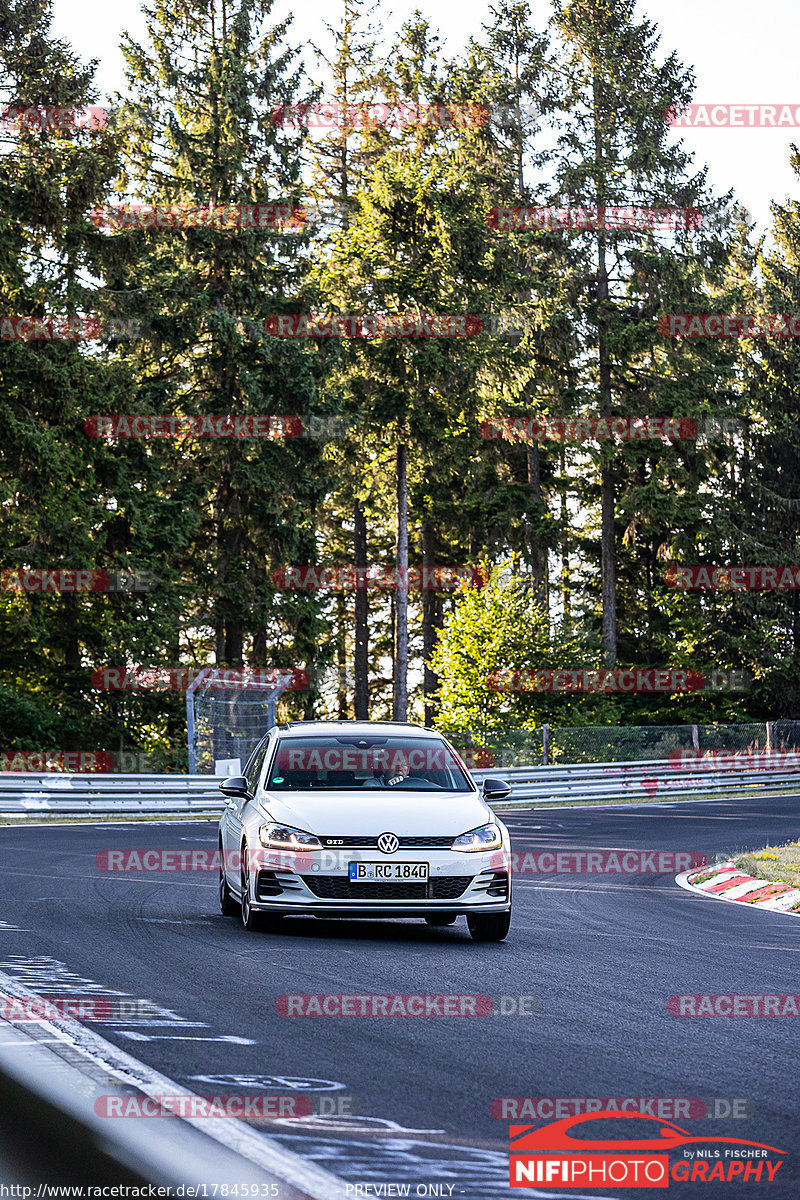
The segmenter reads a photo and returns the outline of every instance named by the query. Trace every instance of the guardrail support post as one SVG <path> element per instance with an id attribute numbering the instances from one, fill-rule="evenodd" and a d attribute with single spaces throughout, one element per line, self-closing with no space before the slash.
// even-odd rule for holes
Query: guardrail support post
<path id="1" fill-rule="evenodd" d="M 187 735 L 188 763 L 188 771 L 191 776 L 196 773 L 196 759 L 194 705 L 194 691 L 210 672 L 212 668 L 204 668 L 195 679 L 190 681 L 186 689 Z"/>

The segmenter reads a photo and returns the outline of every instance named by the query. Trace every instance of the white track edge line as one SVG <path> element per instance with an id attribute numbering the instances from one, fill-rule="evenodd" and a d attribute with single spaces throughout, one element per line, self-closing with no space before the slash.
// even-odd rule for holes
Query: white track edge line
<path id="1" fill-rule="evenodd" d="M 199 1118 L 185 1117 L 180 1119 L 245 1158 L 317 1200 L 341 1200 L 345 1187 L 345 1181 L 287 1149 L 235 1118 Z M 132 1086 L 152 1097 L 167 1094 L 193 1096 L 197 1094 L 156 1071 L 81 1024 L 55 1019 L 37 1021 L 37 1028 L 62 1035 L 57 1040 L 76 1048 L 89 1060 L 127 1085 Z M 5 993 L 23 998 L 42 998 L 0 970 L 0 988 Z M 17 1024 L 0 1019 L 0 1026 L 9 1026 L 19 1033 L 24 1033 Z M 37 1039 L 30 1039 L 33 1045 L 39 1045 Z"/>

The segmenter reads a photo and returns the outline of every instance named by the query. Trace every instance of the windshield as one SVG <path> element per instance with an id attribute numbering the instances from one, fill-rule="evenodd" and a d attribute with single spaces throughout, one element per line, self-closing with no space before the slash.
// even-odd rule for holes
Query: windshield
<path id="1" fill-rule="evenodd" d="M 336 735 L 302 737 L 296 736 L 281 739 L 265 786 L 270 790 L 345 789 L 443 790 L 465 792 L 472 791 L 471 783 L 451 750 L 439 739 L 391 735 Z"/>

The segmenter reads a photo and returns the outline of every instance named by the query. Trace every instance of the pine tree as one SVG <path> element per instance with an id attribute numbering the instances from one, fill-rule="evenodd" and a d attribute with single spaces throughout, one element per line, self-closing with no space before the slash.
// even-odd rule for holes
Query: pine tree
<path id="1" fill-rule="evenodd" d="M 634 20 L 634 0 L 559 0 L 554 9 L 554 25 L 563 41 L 563 114 L 556 161 L 557 196 L 562 203 L 604 211 L 612 205 L 714 209 L 701 172 L 691 174 L 689 158 L 680 145 L 671 145 L 665 112 L 691 98 L 692 77 L 672 54 L 662 62 L 657 61 L 658 37 L 650 20 Z M 677 393 L 659 384 L 659 342 L 655 319 L 660 305 L 665 312 L 681 289 L 680 278 L 693 270 L 692 253 L 706 254 L 710 263 L 724 261 L 724 249 L 717 239 L 698 246 L 690 230 L 676 233 L 673 242 L 660 240 L 660 235 L 609 228 L 599 221 L 596 231 L 571 234 L 571 272 L 578 299 L 573 319 L 584 337 L 584 357 L 592 362 L 582 385 L 587 402 L 594 396 L 600 416 L 637 415 L 633 406 L 649 405 L 652 416 L 667 411 L 684 416 Z M 673 464 L 677 456 L 665 454 L 662 448 L 628 446 L 621 453 L 609 442 L 593 455 L 599 465 L 600 556 L 602 630 L 607 664 L 613 665 L 618 655 L 618 563 L 620 555 L 619 507 L 628 503 L 630 464 L 649 460 L 641 467 L 648 476 L 654 471 L 653 462 Z"/>
<path id="2" fill-rule="evenodd" d="M 142 200 L 163 205 L 299 204 L 303 197 L 301 150 L 306 131 L 294 129 L 291 116 L 302 82 L 295 51 L 285 44 L 289 21 L 272 24 L 269 0 L 217 0 L 210 6 L 187 0 L 178 4 L 156 3 L 151 11 L 148 48 L 124 41 L 130 92 L 125 111 L 130 164 L 125 182 Z M 140 356 L 137 406 L 144 412 L 308 415 L 314 408 L 322 362 L 312 346 L 267 335 L 263 322 L 270 314 L 289 311 L 296 303 L 307 266 L 307 235 L 253 228 L 199 228 L 128 234 L 128 272 L 146 284 L 150 316 L 156 335 Z M 296 437 L 283 442 L 228 440 L 149 447 L 162 469 L 165 495 L 191 497 L 199 519 L 191 544 L 175 559 L 187 608 L 186 631 L 194 624 L 193 644 L 203 658 L 212 650 L 217 663 L 309 667 L 324 665 L 330 654 L 313 595 L 274 590 L 271 573 L 284 565 L 315 560 L 314 509 L 327 490 L 318 441 Z M 203 627 L 213 630 L 213 645 Z"/>

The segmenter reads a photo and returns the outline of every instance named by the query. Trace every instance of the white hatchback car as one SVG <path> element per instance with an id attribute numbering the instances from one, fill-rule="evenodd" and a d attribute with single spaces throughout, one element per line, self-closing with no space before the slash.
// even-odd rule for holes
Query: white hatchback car
<path id="1" fill-rule="evenodd" d="M 296 722 L 272 728 L 254 750 L 241 777 L 228 777 L 219 785 L 227 801 L 219 826 L 221 913 L 241 916 L 246 929 L 268 929 L 284 915 L 311 915 L 319 917 L 423 917 L 429 925 L 446 926 L 465 914 L 471 936 L 478 941 L 503 941 L 509 930 L 512 903 L 509 834 L 486 803 L 509 795 L 508 784 L 487 778 L 479 790 L 454 748 L 437 732 L 408 723 Z"/>

